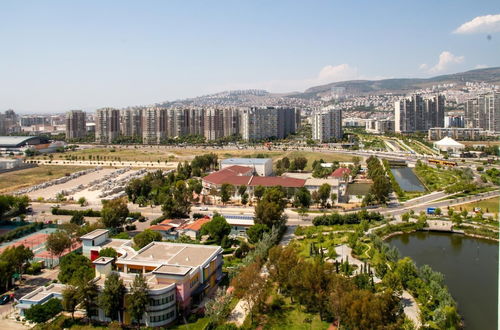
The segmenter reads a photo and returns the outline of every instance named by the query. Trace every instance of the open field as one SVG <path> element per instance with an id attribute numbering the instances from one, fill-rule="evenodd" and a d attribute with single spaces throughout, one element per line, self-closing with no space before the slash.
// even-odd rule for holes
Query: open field
<path id="1" fill-rule="evenodd" d="M 488 199 L 477 202 L 464 204 L 452 207 L 454 208 L 452 209 L 458 210 L 462 209 L 463 210 L 472 211 L 476 207 L 480 207 L 483 212 L 489 211 L 489 213 L 498 213 L 500 212 L 499 208 L 500 204 L 500 197 L 494 197 L 489 199 Z"/>
<path id="2" fill-rule="evenodd" d="M 66 173 L 71 173 L 86 169 L 86 167 L 70 166 L 46 166 L 42 165 L 34 168 L 32 168 L 0 174 L 0 193 L 6 193 L 11 192 L 33 185 L 59 178 L 65 176 Z"/>
<path id="3" fill-rule="evenodd" d="M 286 156 L 290 158 L 298 157 L 302 156 L 308 158 L 308 163 L 307 170 L 311 170 L 311 165 L 314 160 L 318 160 L 322 158 L 325 162 L 340 161 L 351 161 L 353 155 L 337 153 L 327 153 L 307 151 L 304 152 L 300 151 L 266 150 L 249 148 L 240 150 L 236 149 L 226 149 L 182 148 L 169 148 L 162 146 L 148 146 L 126 147 L 116 146 L 112 148 L 98 147 L 85 149 L 58 154 L 54 154 L 54 159 L 69 159 L 74 158 L 88 160 L 92 159 L 96 161 L 98 156 L 100 161 L 134 161 L 153 162 L 178 161 L 191 160 L 195 156 L 210 153 L 216 153 L 220 159 L 235 157 L 254 157 L 260 153 L 275 160 Z M 33 159 L 48 159 L 48 156 L 38 156 Z"/>
<path id="4" fill-rule="evenodd" d="M 457 141 L 467 146 L 478 145 L 485 145 L 489 146 L 500 145 L 500 140 L 495 140 L 491 141 Z"/>

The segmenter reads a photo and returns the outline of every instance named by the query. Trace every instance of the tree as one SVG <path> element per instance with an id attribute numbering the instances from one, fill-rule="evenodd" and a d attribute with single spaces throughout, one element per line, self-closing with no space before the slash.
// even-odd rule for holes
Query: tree
<path id="1" fill-rule="evenodd" d="M 231 285 L 235 288 L 234 293 L 238 298 L 243 299 L 247 302 L 247 304 L 251 320 L 253 323 L 253 318 L 254 312 L 258 312 L 264 304 L 267 292 L 266 279 L 262 277 L 260 273 L 261 269 L 261 265 L 257 262 L 254 262 L 243 268 L 236 277 L 233 278 Z"/>
<path id="2" fill-rule="evenodd" d="M 238 188 L 238 193 L 241 197 L 242 196 L 246 193 L 247 190 L 247 186 L 245 185 L 240 185 Z"/>
<path id="3" fill-rule="evenodd" d="M 105 248 L 100 250 L 99 252 L 99 256 L 102 257 L 107 257 L 116 258 L 118 255 L 117 251 L 113 248 L 111 247 L 107 247 Z"/>
<path id="4" fill-rule="evenodd" d="M 148 229 L 146 229 L 140 233 L 135 236 L 133 240 L 134 244 L 137 249 L 140 249 L 154 241 L 160 241 L 162 240 L 162 236 L 159 232 Z"/>
<path id="5" fill-rule="evenodd" d="M 149 298 L 148 297 L 148 285 L 143 275 L 141 274 L 137 274 L 130 288 L 130 294 L 128 298 L 127 310 L 128 310 L 133 321 L 135 320 L 138 325 L 142 319 L 148 305 Z"/>
<path id="6" fill-rule="evenodd" d="M 325 183 L 321 185 L 318 190 L 319 200 L 320 198 L 322 207 L 326 206 L 327 201 L 330 196 L 331 188 L 331 186 L 327 183 Z"/>
<path id="7" fill-rule="evenodd" d="M 392 187 L 391 183 L 389 179 L 383 175 L 381 175 L 374 178 L 372 187 L 370 189 L 370 193 L 374 195 L 375 199 L 381 203 L 385 203 L 387 201 L 392 188 Z"/>
<path id="8" fill-rule="evenodd" d="M 248 202 L 249 195 L 246 193 L 244 193 L 241 197 L 241 203 L 244 205 L 246 205 Z"/>
<path id="9" fill-rule="evenodd" d="M 201 230 L 202 236 L 207 234 L 214 240 L 219 244 L 222 242 L 223 238 L 227 236 L 231 231 L 231 226 L 229 225 L 224 217 L 218 214 L 215 214 L 211 221 L 207 222 L 202 226 Z"/>
<path id="10" fill-rule="evenodd" d="M 264 194 L 265 190 L 265 188 L 263 186 L 259 185 L 254 188 L 254 196 L 259 200 L 261 199 Z"/>
<path id="11" fill-rule="evenodd" d="M 27 247 L 23 245 L 13 247 L 9 247 L 3 251 L 0 257 L 2 261 L 6 262 L 5 266 L 5 270 L 1 272 L 8 274 L 6 280 L 12 278 L 13 273 L 16 272 L 22 276 L 25 264 L 34 257 L 32 250 Z M 10 280 L 7 280 L 7 285 L 9 285 Z"/>
<path id="12" fill-rule="evenodd" d="M 82 212 L 77 212 L 71 217 L 70 222 L 70 223 L 78 225 L 82 225 L 85 221 L 84 220 L 84 214 L 83 216 Z"/>
<path id="13" fill-rule="evenodd" d="M 103 207 L 101 211 L 101 220 L 105 227 L 110 228 L 117 228 L 122 227 L 125 222 L 125 220 L 129 213 L 128 207 L 126 202 L 124 198 L 117 198 L 117 199 L 106 201 L 103 200 Z"/>
<path id="14" fill-rule="evenodd" d="M 113 320 L 117 320 L 121 322 L 121 313 L 123 309 L 123 303 L 126 290 L 122 280 L 117 273 L 112 273 L 106 277 L 103 290 L 99 296 L 99 307 L 102 308 L 106 315 Z"/>
<path id="15" fill-rule="evenodd" d="M 221 187 L 220 194 L 221 200 L 223 204 L 227 203 L 230 199 L 231 197 L 234 193 L 235 188 L 234 187 L 232 184 L 224 183 L 223 183 Z"/>
<path id="16" fill-rule="evenodd" d="M 304 170 L 307 164 L 307 158 L 303 157 L 298 157 L 296 158 L 295 158 L 293 162 L 294 162 L 295 166 L 296 169 L 302 171 Z"/>
<path id="17" fill-rule="evenodd" d="M 62 311 L 62 307 L 61 300 L 57 298 L 52 298 L 43 304 L 33 305 L 25 311 L 25 318 L 36 323 L 43 323 L 49 320 Z"/>
<path id="18" fill-rule="evenodd" d="M 58 230 L 47 237 L 46 244 L 46 249 L 58 258 L 63 254 L 65 250 L 71 248 L 72 244 L 71 238 L 69 236 L 66 232 Z"/>
<path id="19" fill-rule="evenodd" d="M 227 318 L 230 312 L 231 312 L 230 305 L 232 298 L 232 294 L 225 292 L 224 288 L 218 288 L 216 293 L 214 297 L 206 302 L 205 307 L 205 316 L 208 317 L 212 326 L 217 326 L 224 322 Z"/>
<path id="20" fill-rule="evenodd" d="M 307 188 L 303 187 L 301 187 L 295 191 L 294 200 L 294 205 L 295 207 L 304 208 L 306 209 L 310 207 L 311 203 L 311 194 Z"/>
<path id="21" fill-rule="evenodd" d="M 60 270 L 58 276 L 59 281 L 66 284 L 66 283 L 75 285 L 80 279 L 88 281 L 94 278 L 95 272 L 90 260 L 85 256 L 74 253 L 71 253 L 61 258 L 59 266 Z"/>
<path id="22" fill-rule="evenodd" d="M 264 224 L 271 228 L 275 225 L 279 227 L 283 225 L 286 220 L 283 214 L 284 209 L 286 205 L 286 201 L 284 193 L 281 187 L 273 187 L 267 189 L 264 194 L 255 207 L 255 212 L 254 221 L 257 225 L 257 223 Z"/>
<path id="23" fill-rule="evenodd" d="M 99 293 L 98 288 L 95 282 L 88 280 L 84 278 L 79 278 L 77 282 L 78 284 L 77 289 L 78 287 L 78 294 L 79 300 L 83 306 L 86 312 L 87 320 L 90 321 L 90 317 L 97 308 L 97 298 Z"/>
<path id="24" fill-rule="evenodd" d="M 74 320 L 74 313 L 78 304 L 79 304 L 79 299 L 78 290 L 75 286 L 69 285 L 63 290 L 62 295 L 62 305 L 64 309 L 65 310 L 70 313 L 73 320 Z"/>
<path id="25" fill-rule="evenodd" d="M 336 202 L 337 200 L 337 196 L 338 197 L 336 193 L 332 193 L 330 196 L 331 202 L 332 200 L 332 204 L 333 206 Z"/>
<path id="26" fill-rule="evenodd" d="M 410 218 L 410 214 L 407 212 L 403 214 L 402 215 L 401 217 L 402 221 L 407 222 L 408 222 Z"/>
<path id="27" fill-rule="evenodd" d="M 442 212 L 440 208 L 439 207 L 435 209 L 434 214 L 438 216 L 441 215 Z"/>
<path id="28" fill-rule="evenodd" d="M 303 264 L 300 263 L 299 257 L 296 248 L 291 245 L 285 247 L 281 246 L 276 246 L 270 249 L 268 258 L 269 266 L 268 266 L 271 279 L 277 283 L 280 291 L 287 295 L 291 294 L 292 287 L 296 284 L 294 276 L 292 276 Z"/>
<path id="29" fill-rule="evenodd" d="M 87 205 L 87 201 L 85 197 L 84 198 L 83 196 L 78 199 L 78 204 L 82 207 L 86 205 Z"/>
<path id="30" fill-rule="evenodd" d="M 250 243 L 257 243 L 262 237 L 264 233 L 269 231 L 270 229 L 267 225 L 263 224 L 254 224 L 253 226 L 249 227 L 246 233 Z"/>

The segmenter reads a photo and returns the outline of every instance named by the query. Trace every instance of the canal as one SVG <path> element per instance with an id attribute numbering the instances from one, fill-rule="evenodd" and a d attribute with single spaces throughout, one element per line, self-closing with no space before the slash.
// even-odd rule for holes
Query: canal
<path id="1" fill-rule="evenodd" d="M 435 270 L 444 274 L 446 285 L 457 303 L 459 312 L 464 319 L 466 329 L 479 329 L 484 330 L 497 329 L 498 299 L 498 290 L 499 248 L 496 242 L 455 234 L 431 232 L 416 232 L 391 237 L 386 242 L 398 248 L 402 256 L 407 256 L 412 258 L 419 267 L 425 264 L 430 266 Z"/>
<path id="2" fill-rule="evenodd" d="M 412 192 L 421 192 L 425 191 L 425 188 L 411 168 L 407 167 L 396 167 L 390 169 L 401 189 L 405 191 Z"/>

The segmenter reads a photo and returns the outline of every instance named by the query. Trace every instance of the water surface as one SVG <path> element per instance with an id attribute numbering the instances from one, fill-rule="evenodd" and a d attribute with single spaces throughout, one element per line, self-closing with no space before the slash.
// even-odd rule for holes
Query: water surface
<path id="1" fill-rule="evenodd" d="M 466 329 L 475 329 L 482 330 L 497 329 L 498 301 L 498 290 L 499 248 L 497 242 L 469 237 L 463 235 L 431 232 L 416 232 L 390 237 L 387 242 L 397 247 L 403 256 L 409 256 L 420 266 L 426 264 L 445 275 L 445 283 L 458 305 L 459 312 L 464 319 Z"/>
<path id="2" fill-rule="evenodd" d="M 414 191 L 421 192 L 425 191 L 425 188 L 420 181 L 411 168 L 407 167 L 398 167 L 390 169 L 402 190 L 411 192 Z"/>

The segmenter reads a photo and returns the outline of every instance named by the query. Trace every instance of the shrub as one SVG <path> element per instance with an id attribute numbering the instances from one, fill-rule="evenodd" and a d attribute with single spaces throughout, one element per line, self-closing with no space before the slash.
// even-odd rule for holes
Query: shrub
<path id="1" fill-rule="evenodd" d="M 29 266 L 26 269 L 26 274 L 34 275 L 39 274 L 42 268 L 42 264 L 39 262 L 33 261 L 35 262 L 31 262 Z"/>
<path id="2" fill-rule="evenodd" d="M 45 304 L 38 305 L 34 305 L 25 311 L 25 318 L 36 323 L 43 323 L 47 321 L 52 318 L 63 310 L 62 305 L 60 300 L 56 298 L 49 299 Z"/>

